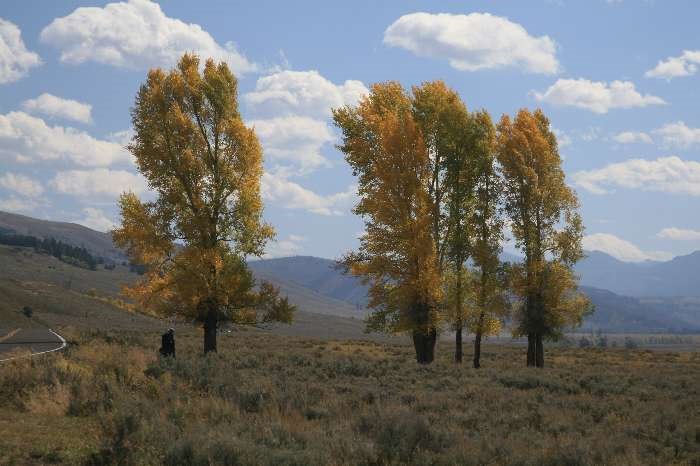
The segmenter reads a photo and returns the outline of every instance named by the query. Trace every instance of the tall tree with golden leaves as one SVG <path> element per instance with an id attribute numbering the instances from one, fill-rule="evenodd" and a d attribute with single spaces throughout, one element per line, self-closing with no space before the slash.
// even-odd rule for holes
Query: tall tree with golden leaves
<path id="1" fill-rule="evenodd" d="M 445 191 L 447 218 L 446 225 L 446 253 L 448 269 L 445 274 L 446 305 L 444 310 L 455 332 L 455 362 L 462 362 L 462 332 L 464 328 L 475 334 L 474 349 L 474 366 L 479 367 L 482 336 L 492 334 L 500 329 L 500 320 L 507 309 L 499 257 L 501 246 L 503 223 L 499 210 L 502 185 L 495 158 L 495 128 L 488 113 L 482 110 L 469 115 L 461 126 L 460 138 L 455 140 L 458 149 L 446 159 L 445 176 Z M 472 261 L 473 268 L 466 267 L 468 258 Z"/>
<path id="2" fill-rule="evenodd" d="M 475 310 L 469 326 L 475 335 L 473 361 L 473 368 L 480 368 L 481 344 L 483 336 L 498 333 L 501 321 L 508 309 L 508 302 L 506 298 L 506 284 L 499 257 L 502 247 L 504 221 L 500 212 L 503 185 L 496 161 L 496 131 L 490 116 L 485 110 L 473 114 L 471 154 L 474 173 L 474 201 L 467 215 L 467 223 L 471 226 L 472 234 L 470 255 L 474 265 L 476 276 L 473 285 L 476 302 Z"/>
<path id="3" fill-rule="evenodd" d="M 412 335 L 417 361 L 424 365 L 433 361 L 439 318 L 438 306 L 441 300 L 441 281 L 438 245 L 435 235 L 435 176 L 433 163 L 419 124 L 415 119 L 412 99 L 396 81 L 373 85 L 370 93 L 355 107 L 346 107 L 334 110 L 334 121 L 343 132 L 343 142 L 340 147 L 358 180 L 359 201 L 354 210 L 365 221 L 365 232 L 360 239 L 360 249 L 346 255 L 343 262 L 348 271 L 363 278 L 369 286 L 369 305 L 374 311 L 368 319 L 368 329 L 395 332 L 407 332 Z"/>
<path id="4" fill-rule="evenodd" d="M 456 92 L 448 87 L 441 81 L 423 83 L 420 87 L 413 87 L 413 105 L 415 118 L 421 129 L 429 156 L 431 175 L 429 191 L 432 204 L 433 238 L 438 256 L 438 269 L 443 279 L 448 275 L 455 280 L 453 291 L 459 295 L 463 294 L 462 274 L 458 273 L 469 256 L 469 231 L 467 217 L 473 196 L 473 168 L 471 164 L 471 149 L 470 144 L 474 142 L 471 130 L 471 119 L 466 107 Z M 447 317 L 455 332 L 455 361 L 462 362 L 462 346 L 463 312 L 461 295 L 454 300 L 454 309 L 443 301 L 441 311 L 442 315 Z"/>
<path id="5" fill-rule="evenodd" d="M 517 247 L 522 251 L 525 257 L 524 263 L 513 266 L 513 291 L 521 299 L 516 334 L 528 336 L 527 366 L 544 367 L 543 339 L 557 339 L 564 327 L 580 324 L 582 317 L 590 308 L 589 301 L 577 290 L 577 280 L 571 268 L 583 255 L 581 242 L 583 227 L 578 210 L 578 200 L 573 190 L 566 185 L 555 136 L 550 129 L 548 120 L 541 110 L 531 112 L 525 109 L 519 111 L 513 120 L 504 115 L 498 126 L 498 143 L 497 158 L 502 168 L 504 183 L 505 209 Z"/>
<path id="6" fill-rule="evenodd" d="M 217 350 L 216 335 L 219 321 L 230 320 L 243 324 L 254 324 L 264 321 L 290 322 L 294 309 L 270 284 L 263 283 L 258 287 L 246 263 L 247 256 L 262 256 L 266 242 L 274 235 L 273 228 L 262 221 L 263 204 L 260 195 L 260 178 L 263 172 L 261 147 L 253 129 L 245 127 L 238 109 L 236 80 L 226 64 L 208 60 L 200 74 L 198 56 L 185 54 L 171 72 L 153 68 L 139 91 L 132 112 L 134 136 L 128 148 L 135 157 L 138 169 L 156 195 L 155 201 L 141 202 L 134 193 L 124 193 L 120 199 L 122 225 L 113 231 L 113 238 L 118 246 L 126 249 L 132 260 L 147 266 L 147 271 L 139 282 L 124 291 L 146 309 L 161 315 L 176 315 L 201 322 L 204 330 L 204 352 Z"/>

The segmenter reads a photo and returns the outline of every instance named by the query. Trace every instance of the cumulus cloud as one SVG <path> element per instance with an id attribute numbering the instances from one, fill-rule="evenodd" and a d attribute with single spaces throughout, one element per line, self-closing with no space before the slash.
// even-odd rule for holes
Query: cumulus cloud
<path id="1" fill-rule="evenodd" d="M 112 170 L 100 168 L 89 170 L 76 170 L 58 171 L 50 183 L 51 187 L 57 192 L 87 199 L 116 199 L 122 192 L 131 191 L 139 195 L 147 191 L 147 185 L 142 176 L 125 170 Z"/>
<path id="2" fill-rule="evenodd" d="M 616 134 L 613 138 L 614 141 L 623 144 L 641 143 L 645 144 L 649 144 L 654 143 L 650 135 L 644 132 L 627 131 Z"/>
<path id="3" fill-rule="evenodd" d="M 21 30 L 13 23 L 4 19 L 0 18 L 0 84 L 8 83 L 16 81 L 26 76 L 30 69 L 41 64 L 41 59 L 37 54 L 26 49 L 25 45 L 21 37 Z"/>
<path id="4" fill-rule="evenodd" d="M 600 114 L 606 113 L 611 109 L 622 108 L 645 107 L 651 105 L 661 105 L 666 103 L 662 98 L 648 94 L 642 94 L 637 91 L 634 84 L 628 81 L 596 82 L 585 79 L 559 79 L 543 93 L 534 92 L 535 98 L 539 101 L 548 103 L 557 106 L 571 106 L 588 110 Z"/>
<path id="5" fill-rule="evenodd" d="M 584 236 L 582 241 L 584 249 L 590 251 L 600 251 L 610 255 L 622 261 L 629 262 L 642 262 L 648 260 L 667 260 L 673 257 L 671 253 L 660 251 L 644 251 L 635 245 L 612 234 L 600 233 Z"/>
<path id="6" fill-rule="evenodd" d="M 32 199 L 23 198 L 19 198 L 15 196 L 11 196 L 8 198 L 0 198 L 0 210 L 10 212 L 20 212 L 30 214 L 32 214 L 36 208 L 40 205 L 36 200 Z"/>
<path id="7" fill-rule="evenodd" d="M 97 231 L 106 232 L 114 229 L 115 225 L 114 221 L 108 217 L 106 215 L 102 210 L 95 208 L 90 207 L 82 209 L 83 215 L 81 218 L 74 220 L 74 222 Z"/>
<path id="8" fill-rule="evenodd" d="M 66 159 L 83 166 L 107 166 L 117 163 L 126 163 L 131 160 L 131 156 L 120 144 L 95 138 L 84 132 L 69 127 L 55 126 L 50 126 L 42 119 L 20 111 L 14 111 L 0 116 L 0 155 L 8 156 L 23 162 L 30 162 L 38 160 L 49 160 Z"/>
<path id="9" fill-rule="evenodd" d="M 275 162 L 291 164 L 296 168 L 299 174 L 304 174 L 323 166 L 328 166 L 329 162 L 321 153 L 321 149 L 325 144 L 332 143 L 335 139 L 328 125 L 323 121 L 301 116 L 289 116 L 262 120 L 253 120 L 248 123 L 255 128 L 256 134 L 260 137 L 266 159 L 271 159 Z"/>
<path id="10" fill-rule="evenodd" d="M 608 194 L 609 189 L 617 187 L 650 191 L 700 196 L 700 162 L 683 160 L 676 156 L 660 157 L 656 160 L 632 159 L 618 163 L 614 163 L 600 169 L 576 172 L 572 176 L 574 184 L 594 194 Z"/>
<path id="11" fill-rule="evenodd" d="M 655 67 L 645 73 L 645 76 L 651 78 L 661 78 L 669 80 L 676 77 L 681 77 L 693 75 L 697 72 L 700 61 L 700 50 L 684 50 L 680 56 L 674 57 L 669 57 L 665 60 L 659 61 Z"/>
<path id="12" fill-rule="evenodd" d="M 667 124 L 660 128 L 654 131 L 654 133 L 662 137 L 662 145 L 665 147 L 686 149 L 692 146 L 700 144 L 700 128 L 690 128 L 682 121 Z"/>
<path id="13" fill-rule="evenodd" d="M 268 244 L 264 258 L 288 257 L 293 255 L 297 255 L 301 249 L 302 245 L 301 245 L 306 239 L 305 237 L 298 235 L 289 235 L 285 238 L 276 240 Z"/>
<path id="14" fill-rule="evenodd" d="M 349 209 L 356 196 L 356 186 L 351 186 L 344 192 L 340 192 L 326 196 L 320 195 L 288 179 L 283 174 L 265 172 L 261 180 L 261 189 L 263 197 L 266 201 L 284 208 L 302 210 L 321 215 L 344 215 Z"/>
<path id="15" fill-rule="evenodd" d="M 84 103 L 74 100 L 61 98 L 48 93 L 42 93 L 38 98 L 25 100 L 22 104 L 22 108 L 31 113 L 39 113 L 51 117 L 72 120 L 82 123 L 92 123 L 91 111 L 92 107 L 90 104 Z"/>
<path id="16" fill-rule="evenodd" d="M 106 139 L 111 142 L 113 142 L 125 147 L 130 143 L 134 135 L 133 129 L 124 130 L 115 132 L 108 134 Z"/>
<path id="17" fill-rule="evenodd" d="M 662 229 L 656 236 L 660 238 L 681 241 L 700 241 L 700 231 L 696 230 L 677 228 L 673 227 Z"/>
<path id="18" fill-rule="evenodd" d="M 28 198 L 38 198 L 43 194 L 44 190 L 42 184 L 33 179 L 21 174 L 18 174 L 7 172 L 0 176 L 0 187 Z"/>
<path id="19" fill-rule="evenodd" d="M 42 41 L 61 50 L 61 61 L 76 64 L 91 61 L 123 68 L 146 69 L 155 66 L 171 67 L 183 53 L 193 51 L 204 57 L 227 62 L 232 70 L 240 74 L 256 70 L 256 65 L 239 52 L 231 41 L 222 46 L 206 31 L 196 24 L 188 24 L 180 20 L 166 16 L 157 3 L 146 0 L 130 0 L 126 2 L 109 3 L 103 7 L 81 7 L 64 17 L 54 19 L 48 26 L 43 29 L 40 36 Z"/>
<path id="20" fill-rule="evenodd" d="M 295 71 L 285 70 L 258 79 L 254 90 L 244 95 L 245 102 L 259 113 L 270 115 L 296 115 L 317 118 L 328 118 L 331 114 L 331 109 L 345 105 L 355 105 L 361 97 L 369 92 L 361 81 L 353 80 L 347 80 L 342 84 L 336 85 L 315 71 Z"/>
<path id="21" fill-rule="evenodd" d="M 513 66 L 531 73 L 554 74 L 561 68 L 556 57 L 556 43 L 546 35 L 538 37 L 530 35 L 524 27 L 503 17 L 495 16 L 487 13 L 455 14 L 434 14 L 419 12 L 402 16 L 389 26 L 384 33 L 384 43 L 391 46 L 403 48 L 419 56 L 446 59 L 453 68 L 463 71 L 472 71 Z"/>

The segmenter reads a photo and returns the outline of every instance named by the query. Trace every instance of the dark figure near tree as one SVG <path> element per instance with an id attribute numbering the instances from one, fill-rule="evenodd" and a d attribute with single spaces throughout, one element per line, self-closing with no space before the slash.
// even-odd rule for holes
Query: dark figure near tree
<path id="1" fill-rule="evenodd" d="M 160 350 L 159 350 L 161 355 L 167 357 L 175 357 L 175 348 L 174 329 L 170 328 L 167 332 L 162 335 L 162 342 Z"/>

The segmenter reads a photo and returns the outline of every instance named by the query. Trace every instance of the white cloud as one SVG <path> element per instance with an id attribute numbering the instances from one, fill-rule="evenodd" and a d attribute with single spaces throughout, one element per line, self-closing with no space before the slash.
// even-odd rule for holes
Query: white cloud
<path id="1" fill-rule="evenodd" d="M 49 184 L 59 193 L 71 195 L 88 199 L 116 199 L 122 192 L 131 191 L 137 194 L 145 193 L 148 188 L 143 177 L 137 174 L 123 170 L 112 170 L 100 168 L 91 170 L 71 170 L 58 172 Z"/>
<path id="2" fill-rule="evenodd" d="M 35 209 L 40 205 L 36 200 L 24 198 L 19 198 L 15 196 L 11 196 L 8 198 L 0 198 L 0 211 L 15 212 L 20 212 L 29 214 L 33 214 Z"/>
<path id="3" fill-rule="evenodd" d="M 320 195 L 289 180 L 283 174 L 265 172 L 261 180 L 261 187 L 263 198 L 267 201 L 284 208 L 291 209 L 298 209 L 321 215 L 344 215 L 349 209 L 356 196 L 356 186 L 350 186 L 347 191 L 324 196 Z"/>
<path id="4" fill-rule="evenodd" d="M 84 132 L 69 127 L 55 126 L 49 126 L 43 119 L 32 116 L 24 112 L 11 112 L 4 115 L 0 114 L 0 155 L 10 156 L 19 161 L 28 162 L 37 160 L 47 160 L 66 159 L 83 166 L 107 166 L 117 163 L 128 163 L 131 159 L 131 155 L 119 144 L 95 138 Z"/>
<path id="5" fill-rule="evenodd" d="M 298 235 L 289 235 L 284 239 L 278 239 L 268 244 L 264 256 L 265 258 L 286 257 L 297 255 L 301 249 L 301 243 L 305 241 L 305 237 Z"/>
<path id="6" fill-rule="evenodd" d="M 301 116 L 288 116 L 263 120 L 251 120 L 248 125 L 253 126 L 262 143 L 266 160 L 269 158 L 278 163 L 291 163 L 298 168 L 300 175 L 321 167 L 330 165 L 328 161 L 321 153 L 321 148 L 326 144 L 333 142 L 335 138 L 327 124 L 323 121 Z"/>
<path id="7" fill-rule="evenodd" d="M 107 139 L 108 141 L 116 143 L 125 148 L 131 141 L 134 135 L 133 129 L 124 130 L 115 132 L 108 134 Z"/>
<path id="8" fill-rule="evenodd" d="M 258 112 L 262 112 L 269 115 L 298 115 L 316 118 L 326 118 L 330 116 L 332 108 L 356 104 L 362 96 L 369 92 L 362 82 L 354 80 L 347 80 L 342 84 L 336 85 L 315 71 L 291 71 L 287 70 L 259 78 L 253 91 L 244 95 L 244 100 Z"/>
<path id="9" fill-rule="evenodd" d="M 7 172 L 0 176 L 0 187 L 4 188 L 29 198 L 38 198 L 43 194 L 44 190 L 43 186 L 38 182 L 24 175 Z"/>
<path id="10" fill-rule="evenodd" d="M 557 138 L 558 146 L 560 149 L 571 145 L 572 141 L 571 137 L 563 131 L 555 128 L 551 128 L 551 130 Z"/>
<path id="11" fill-rule="evenodd" d="M 682 241 L 700 241 L 700 231 L 696 230 L 675 228 L 676 227 L 671 227 L 662 229 L 656 236 L 660 238 Z"/>
<path id="12" fill-rule="evenodd" d="M 303 175 L 331 164 L 322 153 L 322 147 L 337 140 L 328 123 L 332 108 L 357 104 L 361 97 L 369 92 L 361 81 L 348 80 L 341 84 L 334 84 L 316 71 L 293 71 L 285 70 L 258 79 L 254 90 L 242 96 L 256 118 L 250 121 L 261 140 L 266 158 L 272 165 L 268 165 L 268 174 L 273 173 L 277 183 L 269 189 L 268 195 L 277 198 L 276 192 L 284 187 L 297 201 L 288 200 L 284 203 L 312 206 L 306 209 L 329 214 L 334 209 L 313 193 L 286 179 L 291 175 Z"/>
<path id="13" fill-rule="evenodd" d="M 627 144 L 638 143 L 649 144 L 654 143 L 650 135 L 644 132 L 627 131 L 619 133 L 613 137 L 613 141 L 623 144 Z"/>
<path id="14" fill-rule="evenodd" d="M 644 76 L 651 78 L 663 78 L 669 80 L 675 77 L 681 77 L 693 75 L 697 72 L 700 61 L 700 50 L 690 51 L 692 50 L 684 50 L 680 56 L 674 57 L 670 57 L 657 63 L 656 67 L 646 72 Z"/>
<path id="15" fill-rule="evenodd" d="M 559 72 L 560 66 L 556 56 L 556 43 L 547 36 L 533 37 L 524 27 L 505 18 L 486 13 L 456 14 L 434 14 L 419 12 L 402 16 L 387 28 L 384 35 L 384 43 L 391 46 L 404 48 L 419 56 L 447 59 L 453 68 L 464 71 L 470 71 L 515 66 L 532 73 L 553 74 Z"/>
<path id="16" fill-rule="evenodd" d="M 218 61 L 226 61 L 233 70 L 239 74 L 256 70 L 256 66 L 240 53 L 232 42 L 221 45 L 206 31 L 196 24 L 188 24 L 178 19 L 167 17 L 157 3 L 146 0 L 130 0 L 126 2 L 110 3 L 103 7 L 80 7 L 67 16 L 55 19 L 42 30 L 40 38 L 44 42 L 61 50 L 61 61 L 75 64 L 92 61 L 117 67 L 143 69 L 155 66 L 171 67 L 186 52 L 195 52 L 204 58 L 213 58 Z"/>
<path id="17" fill-rule="evenodd" d="M 645 107 L 649 105 L 659 105 L 667 103 L 659 97 L 647 94 L 640 94 L 633 83 L 628 81 L 596 82 L 585 79 L 559 79 L 543 93 L 533 92 L 536 100 L 559 106 L 571 106 L 585 109 L 596 113 L 603 114 L 614 108 L 622 108 Z"/>
<path id="18" fill-rule="evenodd" d="M 13 23 L 4 19 L 0 18 L 0 84 L 8 83 L 16 81 L 26 76 L 30 69 L 41 64 L 41 58 L 35 53 L 27 50 L 21 36 L 21 30 Z"/>
<path id="19" fill-rule="evenodd" d="M 635 245 L 612 234 L 600 233 L 589 235 L 583 237 L 583 249 L 590 251 L 600 251 L 610 255 L 622 261 L 629 262 L 640 262 L 648 260 L 667 260 L 671 258 L 672 254 L 661 251 L 644 251 Z"/>
<path id="20" fill-rule="evenodd" d="M 686 194 L 694 196 L 700 196 L 700 162 L 683 160 L 676 156 L 660 157 L 655 160 L 633 159 L 618 163 L 611 164 L 601 169 L 575 172 L 572 176 L 574 184 L 594 194 L 602 194 L 609 193 L 608 189 L 616 187 L 679 194 Z"/>
<path id="21" fill-rule="evenodd" d="M 92 123 L 91 111 L 92 105 L 73 100 L 61 98 L 48 93 L 44 93 L 35 99 L 31 99 L 25 100 L 22 104 L 22 108 L 31 113 L 40 113 L 51 117 L 68 119 L 83 123 Z"/>
<path id="22" fill-rule="evenodd" d="M 667 124 L 653 132 L 662 137 L 662 145 L 665 147 L 672 147 L 685 149 L 695 145 L 700 144 L 700 128 L 690 128 L 682 121 Z"/>
<path id="23" fill-rule="evenodd" d="M 95 208 L 90 207 L 82 209 L 84 215 L 81 219 L 74 220 L 74 222 L 97 231 L 106 232 L 112 230 L 115 226 L 114 221 L 106 216 L 102 210 Z"/>

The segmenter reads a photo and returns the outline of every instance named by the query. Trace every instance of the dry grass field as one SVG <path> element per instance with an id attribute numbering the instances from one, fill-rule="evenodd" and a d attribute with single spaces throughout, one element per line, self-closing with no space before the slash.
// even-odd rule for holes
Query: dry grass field
<path id="1" fill-rule="evenodd" d="M 220 335 L 220 354 L 201 357 L 201 330 L 181 323 L 177 325 L 178 359 L 158 360 L 159 333 L 170 324 L 126 310 L 117 294 L 120 284 L 136 278 L 126 269 L 87 271 L 22 248 L 0 248 L 0 329 L 54 327 L 70 341 L 67 351 L 4 363 L 0 366 L 0 464 L 30 465 L 51 464 L 119 465 L 396 464 L 631 464 L 700 464 L 700 355 L 697 335 L 607 335 L 608 348 L 578 348 L 582 336 L 594 342 L 595 335 L 571 335 L 566 344 L 548 346 L 547 369 L 537 370 L 524 368 L 524 348 L 507 337 L 488 340 L 480 371 L 451 363 L 452 349 L 448 334 L 439 344 L 436 364 L 418 368 L 407 340 L 363 334 L 361 320 L 299 311 L 293 325 L 276 325 L 267 330 L 236 330 Z M 20 312 L 25 305 L 34 309 L 30 320 Z M 629 338 L 645 349 L 625 348 Z"/>
<path id="2" fill-rule="evenodd" d="M 203 358 L 199 330 L 184 329 L 177 331 L 178 359 L 157 359 L 158 334 L 143 332 L 91 332 L 63 329 L 71 344 L 65 352 L 15 361 L 0 367 L 0 463 L 11 464 L 237 465 L 242 464 L 431 464 L 556 465 L 621 464 L 700 465 L 700 353 L 615 349 L 552 348 L 547 354 L 548 367 L 542 370 L 523 368 L 523 348 L 504 345 L 486 345 L 482 370 L 454 366 L 450 347 L 442 342 L 436 364 L 418 368 L 408 345 L 375 342 L 317 340 L 275 335 L 260 331 L 235 331 L 220 337 L 220 353 Z"/>

